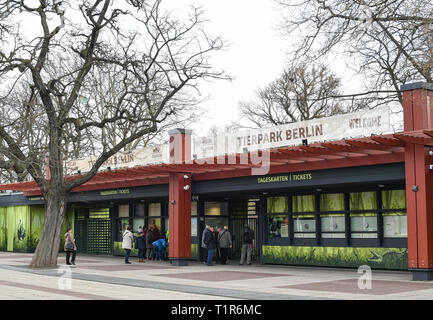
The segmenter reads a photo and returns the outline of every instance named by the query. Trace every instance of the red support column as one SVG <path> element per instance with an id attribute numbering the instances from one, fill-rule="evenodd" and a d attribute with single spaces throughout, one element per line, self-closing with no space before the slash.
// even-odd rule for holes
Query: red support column
<path id="1" fill-rule="evenodd" d="M 405 162 L 407 206 L 408 248 L 408 263 L 409 269 L 413 271 L 413 280 L 433 280 L 433 184 L 433 176 L 429 166 L 433 163 L 433 157 L 429 155 L 433 148 L 429 146 L 425 146 L 406 143 L 405 150 Z M 404 131 L 412 131 L 433 128 L 433 84 L 421 83 L 415 83 L 402 86 L 401 91 L 403 92 L 404 126 Z"/>
<path id="2" fill-rule="evenodd" d="M 188 261 L 191 257 L 191 173 L 169 173 L 169 257 L 173 265 L 187 265 Z M 179 164 L 191 161 L 191 131 L 183 129 L 176 129 L 169 132 L 170 138 L 170 163 Z"/>

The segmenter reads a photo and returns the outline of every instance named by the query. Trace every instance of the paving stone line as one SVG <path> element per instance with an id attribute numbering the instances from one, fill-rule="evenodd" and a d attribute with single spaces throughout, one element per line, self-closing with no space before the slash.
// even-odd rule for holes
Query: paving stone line
<path id="1" fill-rule="evenodd" d="M 72 272 L 72 279 L 98 282 L 102 283 L 153 289 L 181 292 L 186 293 L 219 296 L 237 299 L 256 300 L 322 300 L 325 298 L 310 296 L 285 295 L 279 294 L 263 293 L 251 291 L 247 291 L 221 288 L 213 288 L 188 285 L 172 284 L 154 281 L 142 280 L 124 278 L 81 273 L 77 272 Z M 56 269 L 51 269 L 37 270 L 26 267 L 20 266 L 0 265 L 0 269 L 29 273 L 54 277 L 59 277 L 60 275 Z"/>

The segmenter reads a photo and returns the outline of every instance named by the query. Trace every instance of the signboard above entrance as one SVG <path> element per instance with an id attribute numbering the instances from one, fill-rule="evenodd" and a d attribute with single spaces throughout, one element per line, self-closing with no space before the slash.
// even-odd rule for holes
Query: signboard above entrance
<path id="1" fill-rule="evenodd" d="M 242 153 L 249 151 L 289 146 L 301 145 L 305 142 L 310 143 L 370 136 L 373 134 L 382 134 L 391 132 L 390 117 L 390 109 L 387 107 L 380 108 L 353 113 L 287 124 L 269 128 L 260 129 L 238 132 L 228 135 L 216 135 L 212 137 L 198 138 L 194 139 L 194 154 L 199 158 L 205 158 L 223 154 Z"/>
<path id="2" fill-rule="evenodd" d="M 112 170 L 123 168 L 131 168 L 137 166 L 142 166 L 168 162 L 168 151 L 169 147 L 168 144 L 163 144 L 134 150 L 128 153 L 120 152 L 110 158 L 101 166 L 99 170 L 106 170 L 109 168 Z M 96 160 L 96 158 L 86 158 L 84 159 L 75 159 L 66 161 L 66 169 L 68 174 L 80 172 L 82 173 L 90 171 L 91 168 Z"/>

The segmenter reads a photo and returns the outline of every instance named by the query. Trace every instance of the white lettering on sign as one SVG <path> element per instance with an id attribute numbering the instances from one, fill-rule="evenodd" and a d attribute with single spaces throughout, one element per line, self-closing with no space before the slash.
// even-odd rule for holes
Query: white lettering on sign
<path id="1" fill-rule="evenodd" d="M 388 107 L 381 107 L 381 108 L 324 118 L 316 119 L 268 128 L 245 131 L 226 135 L 216 135 L 212 137 L 200 138 L 194 138 L 194 154 L 199 158 L 204 158 L 226 154 L 243 153 L 247 151 L 258 150 L 281 147 L 301 145 L 305 139 L 310 144 L 318 142 L 346 139 L 370 136 L 373 134 L 382 134 L 391 132 L 390 117 L 390 111 Z"/>
<path id="2" fill-rule="evenodd" d="M 124 168 L 129 168 L 137 166 L 143 166 L 151 164 L 155 164 L 168 162 L 168 144 L 164 145 L 160 145 L 138 149 L 128 153 L 124 153 L 120 152 L 113 156 L 103 163 L 99 170 L 105 170 L 109 167 L 113 170 Z M 95 158 L 87 158 L 83 159 L 75 159 L 66 162 L 66 167 L 68 174 L 80 172 L 82 173 L 90 171 L 97 159 Z"/>

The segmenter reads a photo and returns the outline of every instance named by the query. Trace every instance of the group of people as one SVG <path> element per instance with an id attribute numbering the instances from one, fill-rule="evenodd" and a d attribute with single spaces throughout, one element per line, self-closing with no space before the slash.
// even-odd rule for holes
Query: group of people
<path id="1" fill-rule="evenodd" d="M 143 263 L 150 260 L 162 260 L 164 252 L 168 243 L 168 230 L 167 233 L 167 239 L 161 236 L 160 232 L 156 225 L 152 224 L 148 228 L 140 226 L 137 233 L 134 235 L 132 226 L 128 226 L 123 235 L 122 247 L 125 251 L 125 264 L 132 264 L 129 260 L 131 251 L 134 245 L 138 252 L 138 262 Z M 220 227 L 215 231 L 215 227 L 207 226 L 203 233 L 201 246 L 207 249 L 206 265 L 211 266 L 216 251 L 216 259 L 222 264 L 227 264 L 229 250 L 233 245 L 231 234 L 228 229 L 228 226 Z M 241 253 L 240 266 L 247 262 L 247 266 L 251 264 L 252 252 L 254 248 L 254 232 L 249 228 L 248 224 L 245 224 L 241 236 Z M 77 249 L 74 238 L 70 227 L 65 235 L 65 242 L 64 249 L 66 253 L 66 265 L 75 265 L 75 261 Z"/>
<path id="2" fill-rule="evenodd" d="M 123 234 L 122 248 L 125 250 L 125 264 L 132 264 L 129 260 L 130 255 L 133 245 L 138 251 L 138 262 L 143 264 L 147 258 L 147 261 L 154 260 L 162 260 L 165 249 L 167 245 L 167 240 L 161 236 L 160 231 L 155 224 L 151 224 L 148 229 L 145 225 L 144 229 L 140 226 L 137 233 L 133 234 L 133 230 L 132 226 L 128 226 L 126 230 Z"/>
<path id="3" fill-rule="evenodd" d="M 207 226 L 203 233 L 201 246 L 207 249 L 207 257 L 205 263 L 209 266 L 213 266 L 212 262 L 214 257 L 215 252 L 217 253 L 216 260 L 220 260 L 221 265 L 227 264 L 229 249 L 233 247 L 232 238 L 227 225 L 222 228 L 217 228 L 216 232 L 213 226 Z M 241 253 L 240 265 L 242 265 L 246 262 L 249 266 L 251 263 L 252 253 L 254 246 L 254 232 L 249 228 L 248 224 L 245 224 L 241 235 L 241 242 L 242 246 Z"/>

